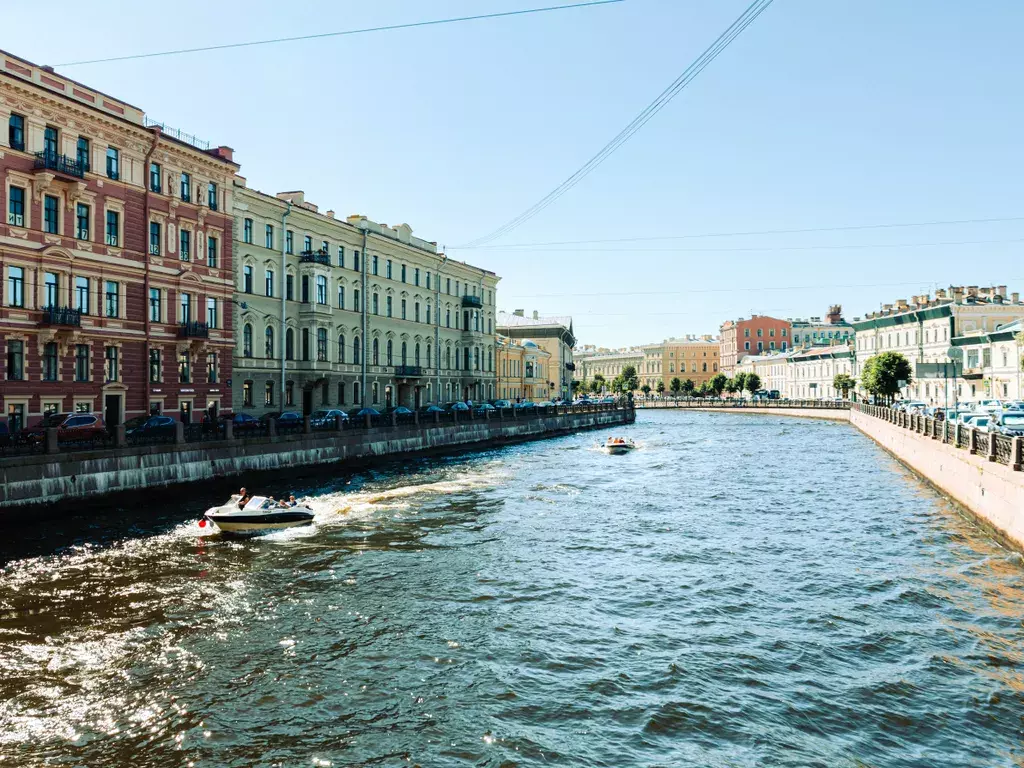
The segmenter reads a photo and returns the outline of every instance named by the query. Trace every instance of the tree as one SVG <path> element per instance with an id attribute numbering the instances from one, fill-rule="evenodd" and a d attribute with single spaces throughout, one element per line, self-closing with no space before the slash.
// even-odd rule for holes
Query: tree
<path id="1" fill-rule="evenodd" d="M 738 390 L 735 378 L 728 378 L 726 382 L 725 389 L 730 395 L 734 395 Z"/>
<path id="2" fill-rule="evenodd" d="M 691 396 L 696 388 L 695 384 L 692 380 L 688 378 L 682 383 L 681 390 L 685 396 Z"/>
<path id="3" fill-rule="evenodd" d="M 622 382 L 622 391 L 634 391 L 639 388 L 639 382 L 637 376 L 637 372 L 635 367 L 631 365 L 627 365 L 622 370 L 620 375 Z"/>
<path id="4" fill-rule="evenodd" d="M 711 379 L 710 386 L 711 390 L 714 392 L 715 396 L 720 397 L 723 390 L 725 389 L 728 379 L 723 373 L 719 373 Z"/>
<path id="5" fill-rule="evenodd" d="M 574 397 L 578 394 L 580 390 L 586 391 L 586 386 L 585 382 L 578 380 L 573 379 L 571 383 L 571 390 Z"/>
<path id="6" fill-rule="evenodd" d="M 683 386 L 681 381 L 678 377 L 674 377 L 670 383 L 670 389 L 674 397 L 678 397 L 679 393 L 683 390 Z"/>
<path id="7" fill-rule="evenodd" d="M 659 395 L 663 395 L 665 391 L 665 385 L 663 380 L 659 380 L 656 387 L 656 391 Z"/>
<path id="8" fill-rule="evenodd" d="M 698 392 L 699 396 L 703 398 L 708 396 L 711 392 L 707 381 L 701 382 Z"/>
<path id="9" fill-rule="evenodd" d="M 848 399 L 849 391 L 855 387 L 856 383 L 855 379 L 844 373 L 835 374 L 833 381 L 833 386 L 835 390 L 841 391 L 844 399 Z"/>
<path id="10" fill-rule="evenodd" d="M 596 373 L 594 376 L 591 386 L 593 393 L 601 393 L 603 390 L 606 383 L 605 377 L 600 373 Z"/>
<path id="11" fill-rule="evenodd" d="M 909 361 L 901 353 L 889 351 L 880 353 L 869 358 L 862 367 L 861 384 L 870 393 L 891 403 L 894 397 L 900 390 L 900 381 L 908 385 L 912 382 L 912 371 Z"/>
<path id="12" fill-rule="evenodd" d="M 649 385 L 645 383 L 641 388 L 641 390 L 644 394 L 645 398 L 649 395 L 652 390 L 650 386 Z"/>
<path id="13" fill-rule="evenodd" d="M 754 373 L 749 373 L 745 375 L 744 383 L 745 387 L 752 395 L 761 388 L 761 380 L 758 374 Z"/>
<path id="14" fill-rule="evenodd" d="M 734 377 L 734 382 L 736 386 L 736 391 L 740 394 L 741 398 L 745 388 L 746 373 L 742 372 L 738 372 Z"/>

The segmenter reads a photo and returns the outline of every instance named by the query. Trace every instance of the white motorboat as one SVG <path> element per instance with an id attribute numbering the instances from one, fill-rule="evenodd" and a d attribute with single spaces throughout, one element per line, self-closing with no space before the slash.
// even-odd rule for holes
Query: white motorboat
<path id="1" fill-rule="evenodd" d="M 631 438 L 615 437 L 609 437 L 606 441 L 604 448 L 607 452 L 613 455 L 619 455 L 628 453 L 636 448 L 635 442 Z"/>
<path id="2" fill-rule="evenodd" d="M 314 511 L 307 505 L 284 506 L 279 502 L 260 496 L 254 496 L 243 507 L 239 507 L 240 496 L 236 494 L 224 505 L 207 510 L 201 523 L 207 521 L 222 531 L 230 533 L 256 533 L 311 524 L 314 518 Z"/>

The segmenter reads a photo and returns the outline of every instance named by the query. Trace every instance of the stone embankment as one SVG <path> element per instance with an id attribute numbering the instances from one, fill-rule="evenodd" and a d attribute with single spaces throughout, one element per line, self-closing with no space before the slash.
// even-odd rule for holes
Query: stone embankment
<path id="1" fill-rule="evenodd" d="M 675 409 L 711 412 L 792 416 L 842 421 L 849 421 L 849 402 L 832 402 L 808 400 L 766 401 L 755 403 L 750 401 L 725 399 L 717 400 L 694 399 L 675 401 L 671 400 L 651 401 L 637 404 L 637 408 L 647 410 Z"/>
<path id="2" fill-rule="evenodd" d="M 964 426 L 869 405 L 855 404 L 850 413 L 851 423 L 936 488 L 975 516 L 982 525 L 991 530 L 1017 549 L 1024 549 L 1024 439 L 988 433 Z"/>
<path id="3" fill-rule="evenodd" d="M 490 417 L 453 419 L 446 413 L 443 420 L 376 426 L 351 426 L 328 431 L 312 431 L 307 420 L 305 430 L 298 434 L 210 440 L 190 443 L 179 440 L 174 444 L 127 446 L 109 449 L 65 451 L 12 456 L 0 460 L 0 517 L 11 508 L 97 498 L 110 494 L 224 478 L 260 471 L 300 469 L 379 457 L 395 458 L 448 451 L 482 449 L 634 422 L 636 412 L 629 407 L 608 406 L 582 409 L 551 408 L 531 413 L 507 412 Z"/>

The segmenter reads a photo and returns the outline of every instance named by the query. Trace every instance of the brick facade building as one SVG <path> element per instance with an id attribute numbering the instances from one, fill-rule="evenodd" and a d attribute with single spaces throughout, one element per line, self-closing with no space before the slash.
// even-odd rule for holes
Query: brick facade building
<path id="1" fill-rule="evenodd" d="M 744 356 L 788 351 L 792 347 L 791 338 L 792 325 L 790 321 L 766 316 L 753 315 L 750 319 L 730 320 L 721 325 L 720 368 L 725 375 L 732 376 L 736 371 L 737 365 Z"/>
<path id="2" fill-rule="evenodd" d="M 148 121 L 140 109 L 0 50 L 0 350 L 0 417 L 13 429 L 36 422 L 43 413 L 80 411 L 102 414 L 110 425 L 153 411 L 172 412 L 187 421 L 205 408 L 229 408 L 232 358 L 232 239 L 231 180 L 237 170 L 228 147 L 211 149 L 199 141 Z"/>

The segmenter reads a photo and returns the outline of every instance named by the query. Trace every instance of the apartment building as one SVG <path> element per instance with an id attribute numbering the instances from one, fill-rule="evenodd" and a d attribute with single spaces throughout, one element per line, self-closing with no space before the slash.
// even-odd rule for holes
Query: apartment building
<path id="1" fill-rule="evenodd" d="M 825 347 L 808 347 L 792 352 L 786 357 L 785 374 L 782 386 L 778 387 L 785 397 L 796 399 L 831 399 L 843 396 L 843 392 L 834 387 L 835 375 L 844 374 L 856 379 L 856 358 L 852 348 L 841 344 Z"/>
<path id="2" fill-rule="evenodd" d="M 0 276 L 0 336 L 3 415 L 12 431 L 48 412 L 92 412 L 102 414 L 109 426 L 149 412 L 168 412 L 188 422 L 201 411 L 216 411 L 230 402 L 233 336 L 229 305 L 232 296 L 231 179 L 238 168 L 228 147 L 212 147 L 195 137 L 150 120 L 140 108 L 0 50 L 0 176 Z"/>
<path id="3" fill-rule="evenodd" d="M 748 319 L 730 320 L 721 325 L 721 348 L 720 361 L 723 372 L 730 376 L 736 372 L 739 361 L 746 355 L 759 355 L 776 351 L 787 351 L 791 346 L 791 326 L 790 321 L 767 316 L 755 315 Z"/>
<path id="4" fill-rule="evenodd" d="M 828 312 L 824 318 L 812 316 L 808 319 L 790 319 L 791 329 L 791 346 L 795 348 L 839 344 L 846 345 L 850 343 L 854 333 L 853 325 L 842 317 L 842 308 L 839 304 L 830 306 Z"/>
<path id="5" fill-rule="evenodd" d="M 974 330 L 953 339 L 953 347 L 961 351 L 957 374 L 963 381 L 957 381 L 957 399 L 970 401 L 984 399 L 1021 400 L 1024 396 L 1022 381 L 1024 362 L 1024 346 L 1021 342 L 1024 331 L 1024 321 L 1019 320 L 1001 325 L 990 331 Z"/>
<path id="6" fill-rule="evenodd" d="M 602 348 L 576 358 L 575 378 L 581 381 L 589 387 L 599 373 L 610 386 L 614 379 L 628 366 L 633 366 L 638 372 L 644 361 L 643 351 L 639 348 L 612 350 Z"/>
<path id="7" fill-rule="evenodd" d="M 549 376 L 553 398 L 563 398 L 567 399 L 571 397 L 571 385 L 576 369 L 574 352 L 576 344 L 572 318 L 568 316 L 542 316 L 535 310 L 530 317 L 520 308 L 511 313 L 499 312 L 497 316 L 497 332 L 520 344 L 527 340 L 532 340 L 550 355 Z"/>
<path id="8" fill-rule="evenodd" d="M 662 353 L 662 378 L 666 391 L 671 391 L 671 381 L 678 377 L 682 383 L 689 379 L 698 387 L 714 378 L 720 371 L 720 340 L 709 335 L 699 336 L 690 336 L 679 338 L 673 337 L 666 340 L 660 345 Z"/>
<path id="9" fill-rule="evenodd" d="M 323 212 L 299 190 L 270 195 L 248 188 L 244 178 L 236 177 L 234 199 L 236 264 L 236 379 L 233 402 L 235 410 L 257 414 L 294 409 L 307 413 L 327 407 L 411 407 L 469 399 L 477 401 L 496 397 L 495 303 L 498 278 L 493 272 L 448 258 L 434 243 L 414 236 L 408 223 L 392 227 L 358 215 L 339 220 L 331 209 Z"/>
<path id="10" fill-rule="evenodd" d="M 542 402 L 550 399 L 555 385 L 549 380 L 551 355 L 532 340 L 526 339 L 521 343 L 517 343 L 503 336 L 498 336 L 496 340 L 497 368 L 497 398 L 515 402 L 524 401 Z"/>

